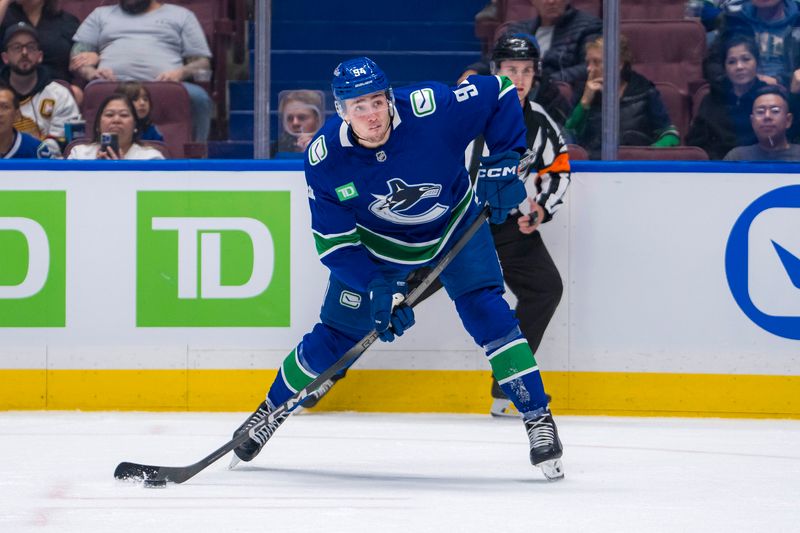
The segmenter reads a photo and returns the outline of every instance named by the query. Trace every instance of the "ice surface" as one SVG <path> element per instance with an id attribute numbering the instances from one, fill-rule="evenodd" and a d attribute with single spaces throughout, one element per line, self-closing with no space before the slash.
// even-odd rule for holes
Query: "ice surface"
<path id="1" fill-rule="evenodd" d="M 225 442 L 247 413 L 132 413 L 0 412 L 0 532 L 50 531 L 65 532 L 280 532 L 289 531 L 358 532 L 414 532 L 685 531 L 722 532 L 797 531 L 800 525 L 800 421 L 557 417 L 564 446 L 565 480 L 549 483 L 528 461 L 527 441 L 521 421 L 468 415 L 303 414 L 291 418 L 254 461 L 226 471 L 227 456 L 184 484 L 156 490 L 112 479 L 115 466 L 122 460 L 176 466 L 192 464 Z"/>

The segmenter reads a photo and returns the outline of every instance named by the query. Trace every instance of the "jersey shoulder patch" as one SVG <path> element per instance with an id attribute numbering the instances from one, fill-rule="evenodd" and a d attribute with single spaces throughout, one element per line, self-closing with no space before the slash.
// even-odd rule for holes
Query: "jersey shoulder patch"
<path id="1" fill-rule="evenodd" d="M 320 135 L 317 139 L 313 141 L 308 150 L 308 157 L 309 163 L 313 166 L 317 165 L 327 157 L 328 153 L 324 135 Z"/>
<path id="2" fill-rule="evenodd" d="M 425 87 L 411 92 L 409 96 L 414 115 L 418 117 L 424 117 L 433 114 L 436 110 L 436 101 L 433 88 Z"/>
<path id="3" fill-rule="evenodd" d="M 502 98 L 506 94 L 512 91 L 517 90 L 513 83 L 508 77 L 500 75 L 496 77 L 499 83 L 499 89 L 498 100 Z"/>

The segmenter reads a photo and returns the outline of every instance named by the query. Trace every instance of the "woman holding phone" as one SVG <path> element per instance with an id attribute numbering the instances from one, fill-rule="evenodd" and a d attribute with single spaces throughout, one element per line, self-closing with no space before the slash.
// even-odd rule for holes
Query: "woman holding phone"
<path id="1" fill-rule="evenodd" d="M 127 96 L 120 94 L 112 94 L 101 103 L 94 121 L 92 143 L 79 145 L 73 147 L 67 158 L 71 159 L 92 160 L 96 159 L 117 160 L 121 159 L 132 160 L 145 160 L 164 159 L 163 155 L 157 149 L 139 144 L 140 133 L 134 105 Z"/>

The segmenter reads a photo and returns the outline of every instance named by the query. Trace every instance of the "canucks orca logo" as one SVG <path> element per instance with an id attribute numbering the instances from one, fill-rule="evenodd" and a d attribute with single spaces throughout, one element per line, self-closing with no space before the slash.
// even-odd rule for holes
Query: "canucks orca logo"
<path id="1" fill-rule="evenodd" d="M 431 183 L 415 184 L 410 185 L 398 178 L 392 178 L 387 183 L 390 191 L 388 195 L 372 194 L 377 199 L 370 204 L 369 209 L 373 214 L 382 219 L 397 224 L 422 224 L 433 221 L 448 212 L 448 207 L 438 203 L 421 213 L 416 213 L 414 208 L 422 199 L 438 197 L 441 191 L 441 185 Z"/>

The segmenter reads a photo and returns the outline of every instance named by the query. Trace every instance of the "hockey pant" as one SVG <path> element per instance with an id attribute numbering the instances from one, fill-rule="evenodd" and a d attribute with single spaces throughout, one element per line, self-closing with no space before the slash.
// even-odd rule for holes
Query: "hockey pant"
<path id="1" fill-rule="evenodd" d="M 477 343 L 484 348 L 492 369 L 502 388 L 523 414 L 546 407 L 547 403 L 540 374 L 532 352 L 521 332 L 513 312 L 503 298 L 503 281 L 488 223 L 484 225 L 441 274 L 440 278 L 455 306 L 464 327 Z M 371 330 L 369 294 L 352 289 L 331 275 L 321 313 L 321 319 L 285 359 L 267 395 L 268 402 L 273 407 L 282 404 L 343 356 L 349 349 Z M 405 279 L 410 272 L 387 268 L 382 273 L 390 280 Z"/>

